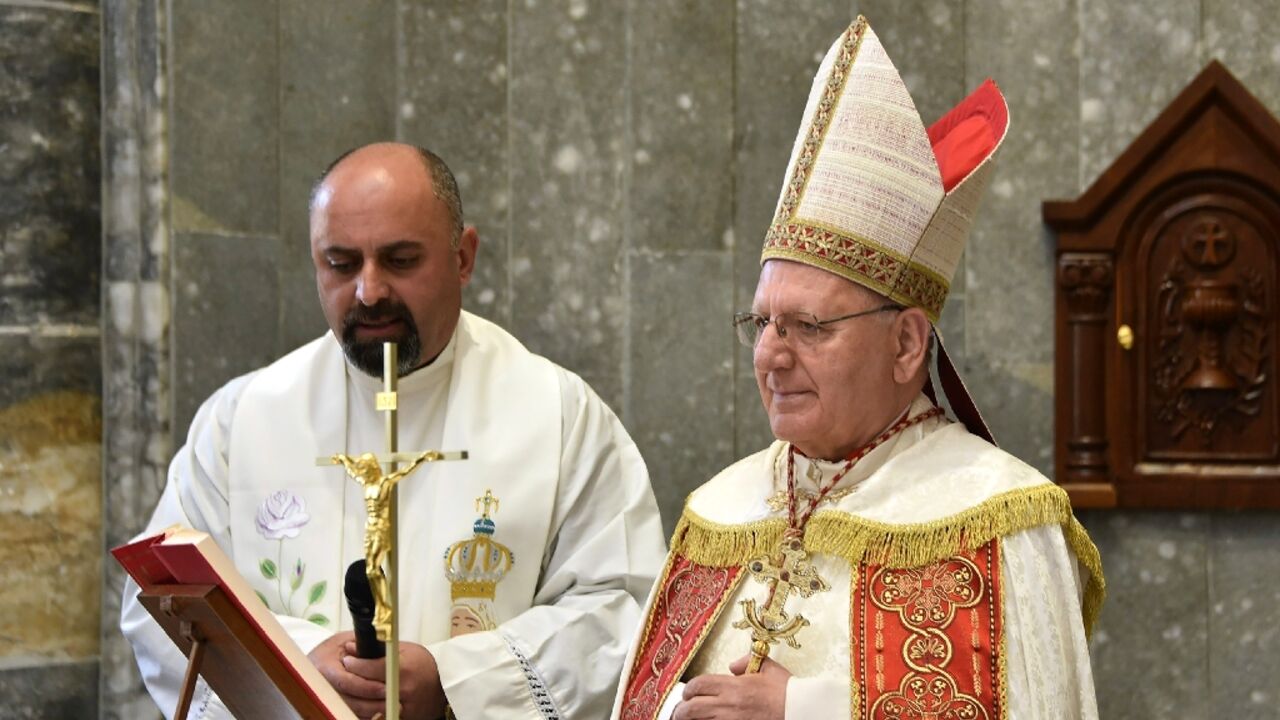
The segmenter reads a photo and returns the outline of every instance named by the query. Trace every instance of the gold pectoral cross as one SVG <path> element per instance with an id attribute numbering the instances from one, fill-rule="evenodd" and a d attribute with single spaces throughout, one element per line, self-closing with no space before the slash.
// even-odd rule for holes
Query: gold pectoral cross
<path id="1" fill-rule="evenodd" d="M 789 615 L 785 612 L 785 604 L 793 591 L 805 599 L 818 592 L 828 590 L 829 586 L 810 563 L 799 532 L 789 529 L 783 539 L 777 556 L 760 556 L 748 562 L 748 569 L 755 580 L 769 585 L 769 594 L 763 607 L 758 607 L 755 601 L 750 599 L 741 602 L 744 618 L 732 624 L 735 628 L 750 629 L 752 639 L 751 656 L 746 673 L 757 673 L 769 653 L 771 645 L 781 640 L 797 650 L 800 646 L 794 635 L 810 623 L 801 614 Z"/>

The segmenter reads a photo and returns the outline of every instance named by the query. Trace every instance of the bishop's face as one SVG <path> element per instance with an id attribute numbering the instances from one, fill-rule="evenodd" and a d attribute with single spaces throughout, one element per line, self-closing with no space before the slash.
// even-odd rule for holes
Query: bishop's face
<path id="1" fill-rule="evenodd" d="M 772 324 L 762 331 L 753 353 L 755 377 L 775 437 L 791 442 L 810 458 L 839 459 L 874 438 L 904 409 L 899 406 L 901 393 L 894 381 L 894 353 L 891 336 L 893 314 L 883 312 L 828 324 L 813 345 L 803 346 L 793 338 L 782 339 Z M 822 320 L 870 309 L 882 304 L 884 299 L 837 275 L 810 266 L 783 260 L 768 260 L 762 269 L 751 311 L 768 318 L 790 312 L 806 312 Z"/>
<path id="2" fill-rule="evenodd" d="M 461 307 L 461 295 L 473 269 L 476 246 L 475 230 L 468 227 L 456 248 L 452 245 L 452 225 L 446 205 L 433 194 L 429 172 L 414 148 L 387 144 L 366 147 L 347 157 L 333 169 L 318 192 L 311 213 L 311 242 L 319 295 L 326 319 L 353 364 L 375 377 L 382 374 L 381 343 L 392 340 L 400 344 L 401 372 L 406 372 L 434 358 L 446 346 L 456 327 Z"/>

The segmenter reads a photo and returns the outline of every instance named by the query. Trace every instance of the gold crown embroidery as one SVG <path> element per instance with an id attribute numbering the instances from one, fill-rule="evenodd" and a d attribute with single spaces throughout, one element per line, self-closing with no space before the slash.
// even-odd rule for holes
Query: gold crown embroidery
<path id="1" fill-rule="evenodd" d="M 497 585 L 514 564 L 514 557 L 509 548 L 493 539 L 497 527 L 490 515 L 499 509 L 499 500 L 487 489 L 484 495 L 476 500 L 476 510 L 482 513 L 473 525 L 473 536 L 469 539 L 457 542 L 449 546 L 444 557 L 445 574 L 451 585 L 451 599 L 470 598 L 494 599 Z"/>

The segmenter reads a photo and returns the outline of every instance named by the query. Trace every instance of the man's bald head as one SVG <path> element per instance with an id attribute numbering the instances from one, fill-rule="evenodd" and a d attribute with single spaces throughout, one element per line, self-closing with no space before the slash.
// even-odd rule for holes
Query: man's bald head
<path id="1" fill-rule="evenodd" d="M 383 342 L 399 342 L 402 374 L 432 360 L 449 343 L 461 313 L 462 289 L 472 276 L 479 239 L 474 227 L 462 226 L 460 202 L 453 176 L 438 156 L 424 149 L 399 143 L 378 143 L 349 152 L 328 166 L 313 190 L 310 208 L 311 250 L 322 308 L 331 329 L 354 366 L 371 375 L 381 374 Z"/>
<path id="2" fill-rule="evenodd" d="M 464 228 L 462 201 L 455 177 L 443 159 L 427 148 L 410 144 L 386 142 L 367 145 L 348 150 L 339 156 L 326 167 L 313 184 L 310 195 L 309 210 L 314 211 L 318 196 L 331 174 L 348 160 L 361 160 L 400 155 L 413 157 L 422 164 L 430 183 L 433 195 L 445 205 L 452 225 L 452 241 L 455 248 Z"/>

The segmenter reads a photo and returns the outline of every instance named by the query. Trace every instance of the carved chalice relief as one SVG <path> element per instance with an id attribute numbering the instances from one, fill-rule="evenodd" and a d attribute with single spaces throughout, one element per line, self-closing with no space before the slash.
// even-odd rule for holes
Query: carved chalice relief
<path id="1" fill-rule="evenodd" d="M 1218 272 L 1233 260 L 1237 241 L 1222 221 L 1208 214 L 1190 227 L 1181 242 L 1182 258 L 1174 260 L 1161 283 L 1159 294 L 1161 324 L 1155 368 L 1155 384 L 1161 403 L 1156 417 L 1169 424 L 1172 438 L 1179 441 L 1189 430 L 1195 432 L 1204 448 L 1211 447 L 1216 430 L 1225 419 L 1243 420 L 1257 415 L 1265 377 L 1266 315 L 1263 276 L 1255 269 L 1242 269 L 1238 281 L 1228 279 Z M 1233 343 L 1227 343 L 1233 329 L 1238 329 Z"/>

